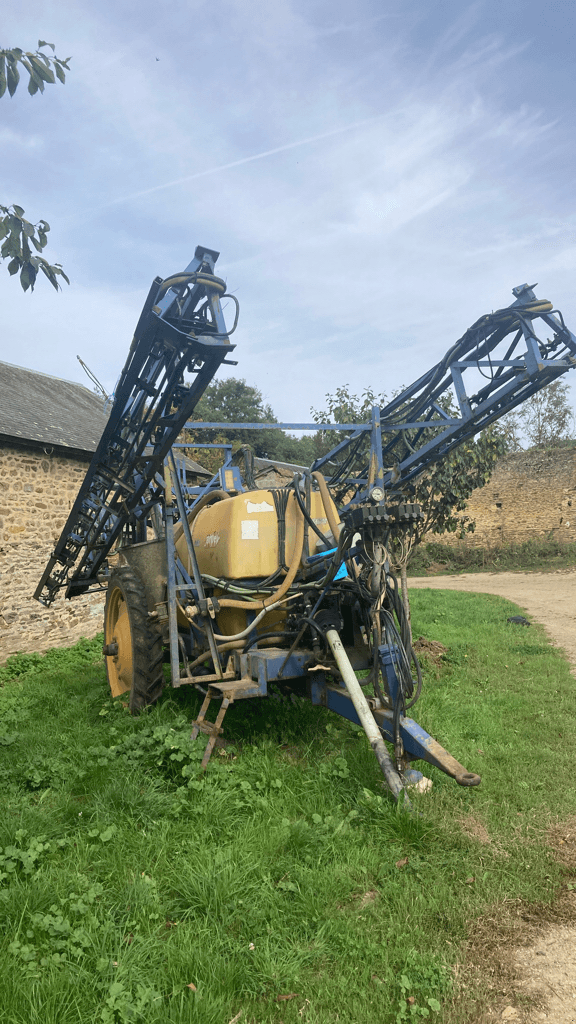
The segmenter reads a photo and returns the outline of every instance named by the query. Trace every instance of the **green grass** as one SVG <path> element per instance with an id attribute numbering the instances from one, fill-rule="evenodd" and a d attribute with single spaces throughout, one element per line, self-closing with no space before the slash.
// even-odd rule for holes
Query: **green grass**
<path id="1" fill-rule="evenodd" d="M 533 539 L 518 543 L 505 544 L 497 547 L 473 546 L 463 543 L 429 542 L 416 547 L 411 557 L 408 569 L 408 576 L 451 574 L 466 572 L 523 571 L 550 571 L 555 569 L 576 567 L 576 542 L 561 542 L 552 537 Z"/>
<path id="2" fill-rule="evenodd" d="M 20 656 L 0 670 L 0 914 L 0 986 L 5 1024 L 124 1024 L 128 1022 L 226 1024 L 242 1011 L 238 1024 L 386 1024 L 427 1017 L 440 1021 L 452 999 L 451 973 L 475 918 L 502 900 L 553 901 L 562 881 L 561 869 L 548 854 L 543 836 L 548 823 L 576 813 L 576 789 L 571 785 L 576 729 L 576 689 L 566 664 L 537 627 L 517 628 L 505 623 L 514 606 L 496 597 L 422 590 L 412 595 L 415 632 L 448 645 L 441 669 L 429 666 L 415 717 L 469 769 L 484 776 L 480 788 L 464 790 L 432 768 L 433 793 L 418 800 L 418 815 L 397 810 L 385 795 L 376 763 L 360 731 L 296 697 L 240 702 L 227 713 L 226 732 L 238 746 L 214 757 L 204 778 L 197 772 L 203 743 L 190 744 L 188 723 L 199 705 L 193 692 L 170 691 L 157 709 L 135 720 L 108 698 L 97 640 L 39 658 Z"/>

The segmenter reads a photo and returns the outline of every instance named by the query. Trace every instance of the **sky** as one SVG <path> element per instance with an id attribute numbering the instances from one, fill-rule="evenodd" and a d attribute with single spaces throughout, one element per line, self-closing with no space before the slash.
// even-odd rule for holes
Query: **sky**
<path id="1" fill-rule="evenodd" d="M 110 392 L 123 366 L 136 322 L 154 276 L 166 277 L 186 267 L 198 243 L 221 252 L 217 270 L 241 304 L 234 368 L 222 370 L 257 386 L 282 421 L 306 420 L 338 386 L 389 393 L 425 373 L 480 315 L 511 303 L 514 285 L 538 282 L 537 295 L 551 300 L 576 334 L 575 48 L 576 4 L 571 0 L 445 0 L 355 0 L 183 0 L 168 6 L 145 0 L 26 0 L 4 0 L 0 45 L 35 50 L 39 38 L 55 44 L 57 56 L 72 58 L 66 82 L 29 97 L 24 82 L 13 97 L 0 98 L 1 204 L 18 203 L 34 223 L 43 217 L 51 224 L 47 259 L 61 262 L 72 283 L 57 294 L 44 278 L 30 295 L 0 266 L 1 359 L 91 386 L 76 358 L 80 356 Z"/>

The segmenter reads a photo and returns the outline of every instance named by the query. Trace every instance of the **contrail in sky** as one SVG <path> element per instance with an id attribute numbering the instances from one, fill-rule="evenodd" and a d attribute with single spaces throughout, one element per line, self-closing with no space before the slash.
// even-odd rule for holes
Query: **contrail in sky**
<path id="1" fill-rule="evenodd" d="M 290 143 L 218 166 L 188 175 L 132 194 L 112 201 L 105 206 L 111 206 L 145 196 L 186 182 L 269 157 L 270 156 L 348 132 L 354 129 L 373 122 L 382 118 L 385 114 L 378 114 L 343 127 Z"/>

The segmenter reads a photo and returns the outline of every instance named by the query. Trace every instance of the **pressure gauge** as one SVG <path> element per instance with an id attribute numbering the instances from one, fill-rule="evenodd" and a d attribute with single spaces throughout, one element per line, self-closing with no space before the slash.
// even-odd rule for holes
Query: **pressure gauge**
<path id="1" fill-rule="evenodd" d="M 384 498 L 384 489 L 380 487 L 376 486 L 371 489 L 370 496 L 373 501 L 378 502 L 382 501 Z"/>

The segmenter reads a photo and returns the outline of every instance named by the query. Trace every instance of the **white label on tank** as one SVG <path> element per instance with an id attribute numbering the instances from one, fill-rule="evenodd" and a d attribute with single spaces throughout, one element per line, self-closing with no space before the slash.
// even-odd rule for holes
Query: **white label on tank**
<path id="1" fill-rule="evenodd" d="M 274 506 L 263 500 L 261 503 L 254 503 L 247 499 L 246 503 L 247 513 L 251 513 L 274 512 Z"/>
<path id="2" fill-rule="evenodd" d="M 241 521 L 241 539 L 258 540 L 259 536 L 259 524 L 258 520 L 249 520 L 245 521 Z"/>
<path id="3" fill-rule="evenodd" d="M 211 533 L 206 536 L 204 544 L 205 547 L 215 547 L 219 542 L 221 536 L 217 533 Z"/>
<path id="4" fill-rule="evenodd" d="M 318 526 L 327 525 L 328 521 L 326 517 L 321 517 L 323 518 L 313 518 L 313 520 L 314 524 Z"/>

